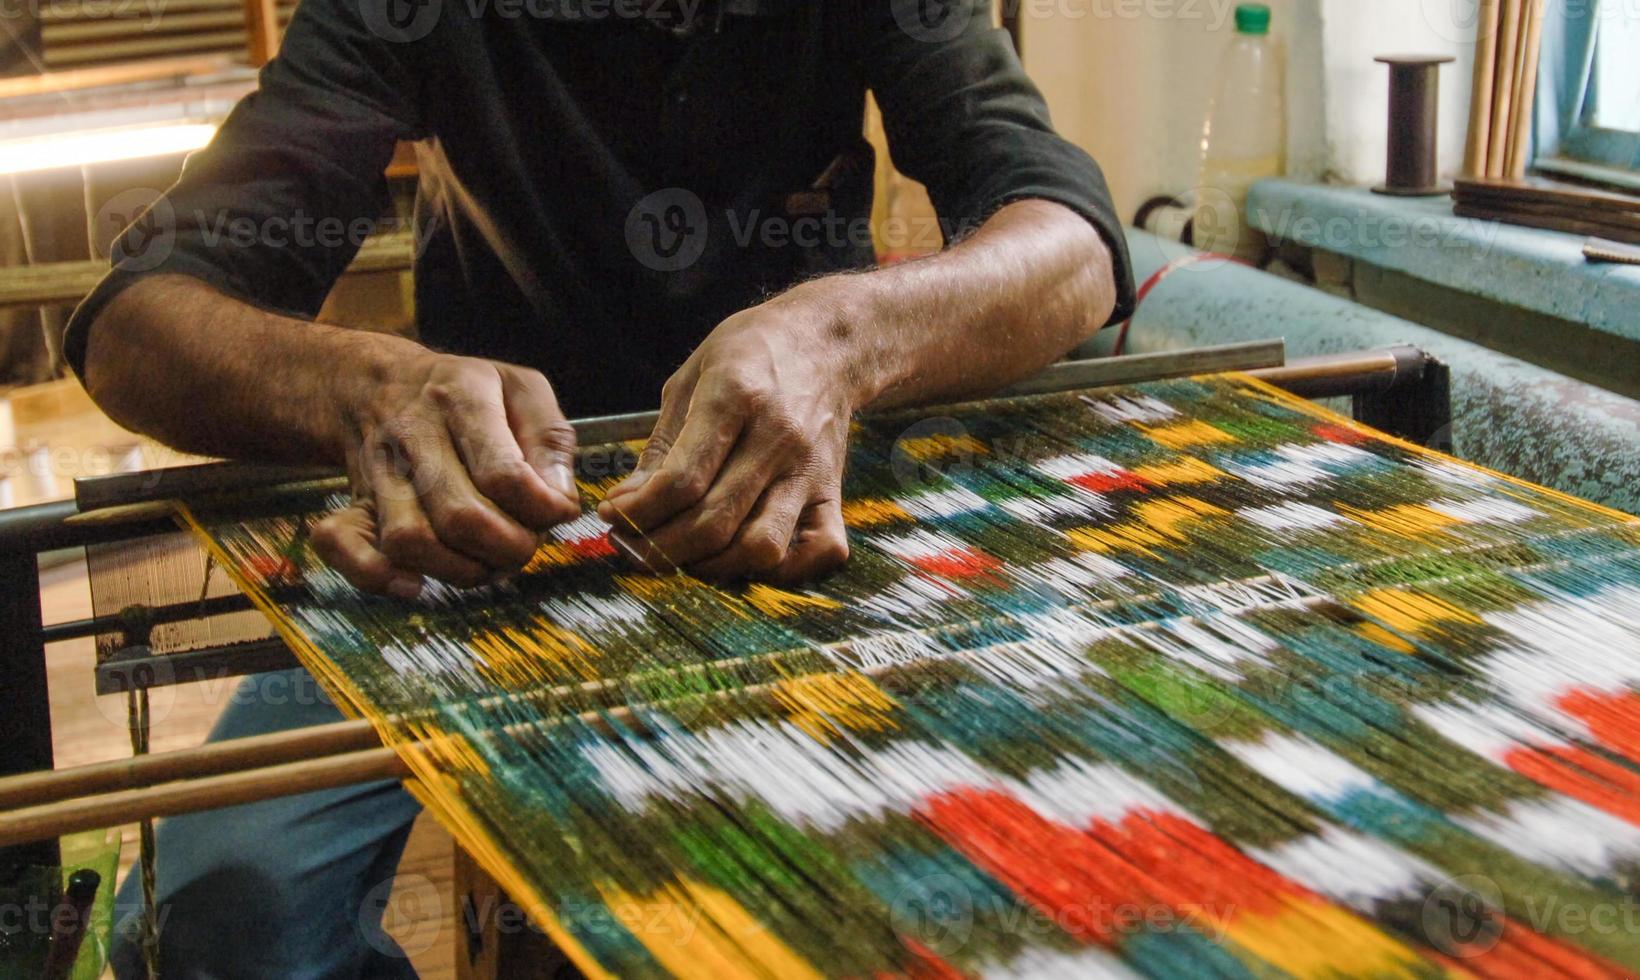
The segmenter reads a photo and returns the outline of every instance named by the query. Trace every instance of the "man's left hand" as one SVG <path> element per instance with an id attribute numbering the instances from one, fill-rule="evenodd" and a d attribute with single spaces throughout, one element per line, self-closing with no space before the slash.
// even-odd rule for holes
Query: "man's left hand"
<path id="1" fill-rule="evenodd" d="M 616 529 L 611 539 L 633 560 L 655 571 L 681 569 L 711 579 L 753 578 L 779 582 L 799 581 L 829 572 L 847 559 L 848 545 L 841 513 L 842 482 L 850 417 L 858 406 L 845 343 L 851 326 L 818 281 L 798 288 L 723 321 L 663 387 L 659 420 L 634 472 L 608 494 L 598 513 Z"/>

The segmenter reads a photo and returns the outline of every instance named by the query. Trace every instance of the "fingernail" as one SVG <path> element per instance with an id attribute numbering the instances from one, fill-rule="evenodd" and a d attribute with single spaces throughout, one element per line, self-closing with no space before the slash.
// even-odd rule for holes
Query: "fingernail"
<path id="1" fill-rule="evenodd" d="M 386 592 L 391 596 L 403 600 L 416 600 L 420 598 L 423 588 L 423 580 L 419 577 L 413 578 L 396 578 L 389 582 Z"/>
<path id="2" fill-rule="evenodd" d="M 647 563 L 630 544 L 617 535 L 611 533 L 609 540 L 612 546 L 621 556 L 631 563 L 641 568 L 648 569 Z"/>
<path id="3" fill-rule="evenodd" d="M 579 501 L 579 493 L 572 472 L 566 464 L 560 462 L 552 464 L 548 467 L 545 476 L 547 483 L 571 501 Z"/>

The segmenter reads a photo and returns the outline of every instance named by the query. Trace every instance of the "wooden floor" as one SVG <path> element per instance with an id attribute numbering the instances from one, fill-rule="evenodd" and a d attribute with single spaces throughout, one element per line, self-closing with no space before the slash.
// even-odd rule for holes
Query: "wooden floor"
<path id="1" fill-rule="evenodd" d="M 438 825 L 425 816 L 416 823 L 383 920 L 425 980 L 444 980 L 455 976 L 454 963 L 457 919 L 452 896 L 452 840 Z M 51 706 L 57 766 L 63 767 L 126 757 L 131 754 L 124 696 L 95 696 L 92 687 L 93 645 L 89 639 L 55 644 L 48 651 Z M 151 701 L 152 727 L 151 751 L 160 752 L 200 744 L 233 690 L 232 679 L 215 683 L 187 685 L 154 691 Z M 42 600 L 46 623 L 90 615 L 91 603 L 83 563 L 75 561 L 46 569 L 42 575 Z M 137 854 L 136 826 L 122 827 L 122 878 Z"/>

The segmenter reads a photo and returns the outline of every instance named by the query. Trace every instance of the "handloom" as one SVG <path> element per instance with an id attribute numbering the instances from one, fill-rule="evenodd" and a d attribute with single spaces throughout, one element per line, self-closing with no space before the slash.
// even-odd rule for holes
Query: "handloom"
<path id="1" fill-rule="evenodd" d="M 1613 975 L 1640 969 L 1640 921 L 1633 900 L 1640 860 L 1640 520 L 1484 471 L 1389 438 L 1240 375 L 987 402 L 860 421 L 852 445 L 844 509 L 854 555 L 844 572 L 805 588 L 714 587 L 685 575 L 637 575 L 617 562 L 591 506 L 632 461 L 632 445 L 584 448 L 579 467 L 588 516 L 555 530 L 522 576 L 478 591 L 430 586 L 416 604 L 362 596 L 312 556 L 307 533 L 327 506 L 245 520 L 192 516 L 211 548 L 338 699 L 376 724 L 416 773 L 410 787 L 588 975 L 1275 975 L 1364 974 Z"/>

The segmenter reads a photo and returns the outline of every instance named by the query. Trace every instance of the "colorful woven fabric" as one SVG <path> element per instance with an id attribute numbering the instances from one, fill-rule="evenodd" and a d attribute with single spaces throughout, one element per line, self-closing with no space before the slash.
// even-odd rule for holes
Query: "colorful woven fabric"
<path id="1" fill-rule="evenodd" d="M 852 445 L 845 510 L 854 555 L 845 571 L 801 591 L 632 574 L 617 563 L 595 515 L 558 529 L 516 581 L 462 593 L 431 584 L 418 604 L 361 596 L 313 557 L 305 538 L 318 512 L 196 526 L 329 688 L 404 750 L 426 803 L 590 975 L 1023 975 L 1027 976 L 1620 975 L 1640 969 L 1640 695 L 1640 521 L 1401 444 L 1246 378 L 1227 376 L 969 405 L 861 422 Z M 631 461 L 631 446 L 584 449 L 581 486 L 589 507 Z"/>

